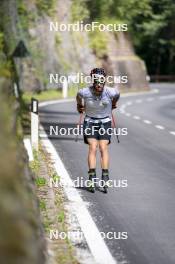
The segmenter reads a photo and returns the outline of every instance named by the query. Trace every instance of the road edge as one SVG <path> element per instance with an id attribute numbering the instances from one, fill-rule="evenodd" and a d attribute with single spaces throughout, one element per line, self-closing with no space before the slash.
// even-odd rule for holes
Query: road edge
<path id="1" fill-rule="evenodd" d="M 84 234 L 86 241 L 93 256 L 96 262 L 100 264 L 112 264 L 117 263 L 110 252 L 106 244 L 102 238 L 99 231 L 88 210 L 83 200 L 77 190 L 73 187 L 73 183 L 69 174 L 65 167 L 65 166 L 55 148 L 45 132 L 44 133 L 44 140 L 42 140 L 42 143 L 46 149 L 51 155 L 52 162 L 54 167 L 56 171 L 66 183 L 63 187 L 65 192 L 68 199 L 72 205 L 81 228 Z M 39 103 L 39 107 L 43 107 L 49 105 L 60 103 L 74 102 L 75 100 L 73 97 L 68 99 L 63 99 L 41 102 Z M 158 89 L 154 89 L 151 91 L 145 92 L 137 92 L 125 94 L 122 94 L 121 97 L 129 97 L 138 95 L 158 93 Z M 40 125 L 43 132 L 44 129 L 40 123 Z"/>
<path id="2" fill-rule="evenodd" d="M 117 264 L 116 260 L 113 257 L 108 248 L 106 244 L 102 238 L 99 231 L 88 210 L 83 200 L 78 192 L 74 186 L 70 176 L 63 163 L 58 153 L 52 143 L 49 139 L 45 132 L 45 138 L 41 141 L 44 146 L 49 154 L 51 159 L 53 163 L 54 168 L 58 174 L 64 182 L 63 188 L 68 199 L 71 204 L 72 209 L 75 213 L 76 216 L 87 243 L 96 263 L 101 264 Z M 40 125 L 43 130 L 44 132 L 44 128 Z"/>

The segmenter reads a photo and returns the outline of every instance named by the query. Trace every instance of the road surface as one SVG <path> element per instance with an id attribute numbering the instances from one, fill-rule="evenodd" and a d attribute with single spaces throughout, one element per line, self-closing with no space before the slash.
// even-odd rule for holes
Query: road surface
<path id="1" fill-rule="evenodd" d="M 100 232 L 127 232 L 128 239 L 106 239 L 105 241 L 115 259 L 120 262 L 124 263 L 139 264 L 175 264 L 175 85 L 163 85 L 153 86 L 153 89 L 157 88 L 159 92 L 150 94 L 143 94 L 127 97 L 121 97 L 118 108 L 114 114 L 118 127 L 123 128 L 127 128 L 128 134 L 124 136 L 120 136 L 120 145 L 114 136 L 110 147 L 110 178 L 118 182 L 123 180 L 127 181 L 128 187 L 119 187 L 109 188 L 108 194 L 104 194 L 100 189 L 95 192 L 95 194 L 88 192 L 86 188 L 78 189 L 84 201 L 90 203 L 89 210 Z M 74 136 L 59 136 L 51 138 L 53 144 L 58 152 L 73 180 L 80 176 L 87 180 L 87 173 L 88 169 L 86 160 L 88 148 L 83 142 L 82 137 L 76 144 Z M 75 127 L 79 117 L 76 111 L 76 102 L 69 102 L 62 104 L 53 104 L 40 108 L 40 121 L 47 132 L 50 125 L 59 125 L 59 127 Z M 98 177 L 101 173 L 98 157 Z"/>

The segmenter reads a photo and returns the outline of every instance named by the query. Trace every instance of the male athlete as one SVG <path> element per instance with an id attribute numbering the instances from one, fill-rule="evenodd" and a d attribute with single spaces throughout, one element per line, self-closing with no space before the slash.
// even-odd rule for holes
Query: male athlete
<path id="1" fill-rule="evenodd" d="M 91 183 L 90 188 L 93 193 L 95 190 L 95 184 L 93 179 L 97 178 L 96 177 L 96 157 L 97 149 L 100 148 L 101 157 L 102 179 L 105 184 L 104 189 L 107 193 L 107 183 L 109 179 L 109 170 L 108 172 L 109 165 L 109 161 L 108 144 L 110 144 L 111 136 L 108 132 L 111 127 L 111 123 L 112 109 L 116 108 L 116 104 L 120 96 L 119 91 L 115 88 L 106 87 L 105 84 L 106 74 L 103 68 L 95 68 L 91 71 L 92 85 L 86 88 L 80 89 L 78 93 L 76 98 L 77 102 L 77 109 L 79 113 L 85 112 L 85 117 L 83 126 L 84 136 L 84 142 L 89 145 L 88 162 L 89 169 L 88 173 L 89 175 L 89 179 Z"/>

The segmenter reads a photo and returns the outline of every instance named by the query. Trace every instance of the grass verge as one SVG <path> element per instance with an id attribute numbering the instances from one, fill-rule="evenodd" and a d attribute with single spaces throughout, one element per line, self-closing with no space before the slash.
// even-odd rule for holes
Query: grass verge
<path id="1" fill-rule="evenodd" d="M 40 144 L 38 153 L 34 153 L 34 161 L 30 165 L 35 175 L 35 182 L 37 194 L 39 201 L 39 207 L 45 233 L 47 240 L 48 250 L 52 252 L 49 261 L 56 263 L 63 264 L 78 264 L 78 263 L 75 257 L 75 252 L 73 246 L 68 238 L 64 239 L 59 238 L 55 240 L 50 238 L 50 232 L 54 230 L 55 231 L 67 233 L 68 228 L 67 219 L 67 213 L 65 209 L 65 205 L 66 201 L 61 185 L 59 185 L 57 189 L 56 187 L 51 188 L 49 185 L 50 179 L 60 182 L 60 178 L 57 174 L 53 167 L 49 154 L 45 152 L 45 151 Z"/>

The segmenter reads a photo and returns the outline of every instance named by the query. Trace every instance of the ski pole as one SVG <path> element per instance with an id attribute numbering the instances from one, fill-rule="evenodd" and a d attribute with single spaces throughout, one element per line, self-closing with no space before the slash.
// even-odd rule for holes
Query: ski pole
<path id="1" fill-rule="evenodd" d="M 80 113 L 80 115 L 79 120 L 77 125 L 78 131 L 79 133 L 79 129 L 81 126 L 83 115 L 83 113 Z M 75 138 L 75 142 L 78 142 L 78 138 L 79 134 L 77 134 Z"/>
<path id="2" fill-rule="evenodd" d="M 112 112 L 112 116 L 113 128 L 114 126 L 117 130 L 117 128 L 114 117 L 113 113 Z M 118 143 L 120 143 L 118 134 L 118 130 L 117 133 L 117 135 L 116 135 Z"/>

